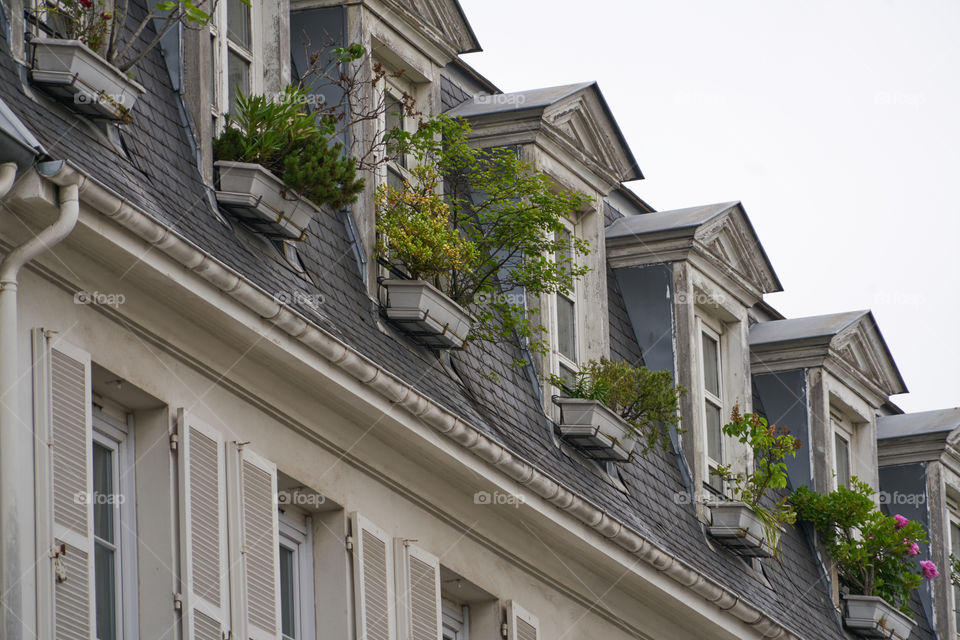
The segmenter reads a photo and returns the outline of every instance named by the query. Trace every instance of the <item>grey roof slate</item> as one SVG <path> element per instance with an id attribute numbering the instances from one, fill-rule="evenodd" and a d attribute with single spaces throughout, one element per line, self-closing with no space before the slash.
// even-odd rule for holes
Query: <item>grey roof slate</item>
<path id="1" fill-rule="evenodd" d="M 543 109 L 555 103 L 580 91 L 596 84 L 595 82 L 582 82 L 572 84 L 492 95 L 490 101 L 480 101 L 464 104 L 451 111 L 451 115 L 467 118 L 500 113 Z"/>
<path id="2" fill-rule="evenodd" d="M 960 428 L 960 407 L 942 409 L 886 416 L 877 417 L 877 439 L 883 439 L 894 438 L 941 432 L 950 432 Z"/>
<path id="3" fill-rule="evenodd" d="M 437 357 L 399 332 L 379 331 L 380 311 L 367 297 L 342 214 L 326 210 L 309 225 L 308 238 L 297 251 L 309 276 L 298 273 L 271 246 L 236 224 L 224 224 L 211 205 L 178 111 L 177 99 L 159 51 L 152 51 L 140 65 L 138 79 L 149 91 L 135 106 L 132 124 L 122 129 L 126 155 L 107 143 L 78 115 L 38 93 L 36 101 L 24 91 L 19 69 L 4 38 L 0 43 L 0 91 L 13 113 L 33 131 L 53 159 L 68 159 L 150 215 L 250 279 L 265 292 L 276 294 L 297 290 L 322 296 L 323 304 L 316 309 L 298 301 L 293 305 L 300 313 L 383 366 L 541 470 L 781 622 L 805 639 L 824 640 L 841 637 L 839 622 L 830 613 L 829 600 L 805 535 L 790 527 L 785 535 L 780 558 L 762 562 L 766 582 L 742 558 L 711 542 L 697 518 L 676 453 L 658 450 L 617 467 L 626 492 L 598 479 L 596 470 L 564 454 L 556 445 L 528 371 L 511 367 L 510 362 L 523 355 L 518 342 L 478 343 L 450 356 L 450 369 L 443 367 Z M 611 340 L 616 357 L 638 361 L 642 356 L 631 331 L 614 278 L 610 278 Z M 490 371 L 499 373 L 499 383 L 483 374 Z"/>
<path id="4" fill-rule="evenodd" d="M 624 217 L 607 227 L 605 236 L 608 240 L 621 237 L 633 236 L 670 231 L 676 231 L 678 236 L 692 236 L 700 226 L 740 204 L 736 201 L 731 202 L 711 204 L 674 210 Z"/>
<path id="5" fill-rule="evenodd" d="M 868 309 L 824 315 L 785 319 L 758 323 L 751 326 L 749 342 L 751 346 L 758 345 L 803 340 L 817 341 L 819 339 L 826 342 L 864 316 L 869 314 Z"/>

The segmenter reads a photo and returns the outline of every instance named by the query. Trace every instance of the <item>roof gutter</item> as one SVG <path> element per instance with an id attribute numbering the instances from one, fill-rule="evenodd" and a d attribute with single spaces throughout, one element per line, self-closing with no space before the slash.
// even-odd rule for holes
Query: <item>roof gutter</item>
<path id="1" fill-rule="evenodd" d="M 84 175 L 67 161 L 57 173 L 46 177 L 59 186 L 79 183 L 79 195 L 82 200 L 244 305 L 395 405 L 399 405 L 430 427 L 466 448 L 517 482 L 587 525 L 602 536 L 740 621 L 754 628 L 761 637 L 773 640 L 801 640 L 798 635 L 733 592 L 636 532 L 491 439 L 430 398 L 311 322 L 184 238 L 154 220 L 107 187 Z"/>

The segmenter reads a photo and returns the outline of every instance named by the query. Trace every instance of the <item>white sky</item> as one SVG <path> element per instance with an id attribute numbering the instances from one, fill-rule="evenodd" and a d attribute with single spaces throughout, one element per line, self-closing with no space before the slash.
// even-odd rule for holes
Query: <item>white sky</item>
<path id="1" fill-rule="evenodd" d="M 911 393 L 892 398 L 908 412 L 960 405 L 960 253 L 956 250 L 960 228 L 960 4 L 955 0 L 892 1 L 888 0 L 801 1 L 768 0 L 593 2 L 461 0 L 484 51 L 464 58 L 506 92 L 597 79 L 647 179 L 630 186 L 659 211 L 737 199 L 742 201 L 786 291 L 765 298 L 788 318 L 871 308 Z"/>

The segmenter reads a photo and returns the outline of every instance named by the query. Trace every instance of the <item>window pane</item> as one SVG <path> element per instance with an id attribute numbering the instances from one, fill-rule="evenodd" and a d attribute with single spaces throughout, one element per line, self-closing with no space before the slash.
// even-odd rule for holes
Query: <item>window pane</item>
<path id="1" fill-rule="evenodd" d="M 559 251 L 555 254 L 555 261 L 558 263 L 572 260 L 573 256 L 572 249 L 572 239 L 569 230 L 564 229 L 564 230 L 555 234 L 556 241 L 564 243 L 564 248 Z"/>
<path id="2" fill-rule="evenodd" d="M 570 368 L 560 363 L 559 370 L 559 376 L 563 381 L 564 385 L 569 389 L 576 387 L 576 373 Z"/>
<path id="3" fill-rule="evenodd" d="M 96 628 L 98 640 L 115 640 L 117 636 L 117 630 L 115 552 L 98 542 L 95 545 L 95 588 Z"/>
<path id="4" fill-rule="evenodd" d="M 721 410 L 721 408 L 708 401 L 705 406 L 707 453 L 708 457 L 714 461 L 723 463 L 722 452 Z"/>
<path id="5" fill-rule="evenodd" d="M 228 30 L 228 36 L 233 42 L 242 46 L 249 51 L 251 48 L 250 8 L 241 0 L 228 0 L 227 4 Z"/>
<path id="6" fill-rule="evenodd" d="M 295 614 L 296 610 L 295 568 L 294 569 L 295 553 L 286 547 L 280 546 L 280 573 L 282 633 L 285 638 L 296 639 Z"/>
<path id="7" fill-rule="evenodd" d="M 848 488 L 850 487 L 850 470 L 849 445 L 848 441 L 839 434 L 835 434 L 836 473 L 838 486 L 842 486 Z"/>
<path id="8" fill-rule="evenodd" d="M 99 444 L 93 443 L 93 496 L 94 534 L 100 539 L 110 543 L 115 543 L 114 511 L 115 503 L 113 481 L 114 472 L 113 467 L 113 451 Z"/>
<path id="9" fill-rule="evenodd" d="M 250 79 L 250 66 L 249 62 L 239 55 L 232 51 L 228 52 L 228 90 L 230 102 L 229 110 L 234 112 L 234 103 L 238 94 L 249 95 Z"/>
<path id="10" fill-rule="evenodd" d="M 390 93 L 386 93 L 385 98 L 385 135 L 388 135 L 395 130 L 404 130 L 404 125 L 403 106 L 402 101 Z M 407 166 L 405 155 L 401 155 L 395 159 L 399 165 L 405 167 Z M 391 144 L 387 147 L 390 154 L 396 153 L 396 146 Z"/>
<path id="11" fill-rule="evenodd" d="M 718 345 L 717 341 L 707 334 L 703 332 L 702 337 L 702 346 L 705 387 L 707 391 L 715 396 L 719 397 L 720 393 L 719 376 L 719 362 Z"/>
<path id="12" fill-rule="evenodd" d="M 387 185 L 392 188 L 398 190 L 402 190 L 404 186 L 403 178 L 399 171 L 391 167 L 387 167 Z"/>
<path id="13" fill-rule="evenodd" d="M 557 337 L 559 353 L 571 360 L 576 360 L 576 339 L 575 306 L 573 301 L 562 295 L 557 295 L 557 321 L 558 333 Z"/>

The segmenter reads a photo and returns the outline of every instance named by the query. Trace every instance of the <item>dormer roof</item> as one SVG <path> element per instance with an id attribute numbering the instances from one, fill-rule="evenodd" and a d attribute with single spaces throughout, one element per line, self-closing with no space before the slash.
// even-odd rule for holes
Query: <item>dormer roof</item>
<path id="1" fill-rule="evenodd" d="M 383 3 L 412 22 L 433 39 L 444 44 L 457 55 L 482 51 L 480 45 L 459 1 L 455 0 L 382 0 Z"/>
<path id="2" fill-rule="evenodd" d="M 607 228 L 605 234 L 608 260 L 614 268 L 683 261 L 695 258 L 703 260 L 746 290 L 755 299 L 748 303 L 753 305 L 764 294 L 783 290 L 780 282 L 741 203 L 728 202 L 619 218 Z"/>
<path id="3" fill-rule="evenodd" d="M 751 363 L 762 372 L 827 365 L 838 377 L 863 384 L 876 396 L 883 397 L 907 392 L 907 388 L 880 332 L 872 312 L 861 310 L 826 315 L 778 320 L 754 324 L 750 330 Z"/>
<path id="4" fill-rule="evenodd" d="M 948 434 L 960 428 L 960 407 L 878 417 L 877 422 L 877 440 L 891 439 L 938 433 Z"/>
<path id="5" fill-rule="evenodd" d="M 450 115 L 462 117 L 470 121 L 476 139 L 484 146 L 505 146 L 519 144 L 553 142 L 565 152 L 584 164 L 594 173 L 603 178 L 609 191 L 623 182 L 642 179 L 642 174 L 622 132 L 596 82 L 583 82 L 567 85 L 485 96 L 477 96 L 450 111 Z"/>

